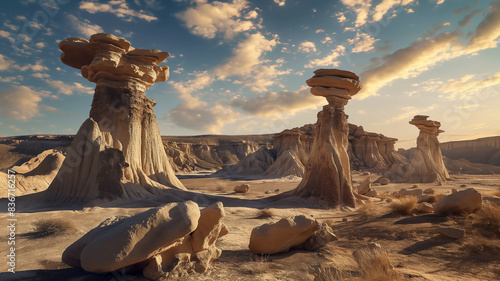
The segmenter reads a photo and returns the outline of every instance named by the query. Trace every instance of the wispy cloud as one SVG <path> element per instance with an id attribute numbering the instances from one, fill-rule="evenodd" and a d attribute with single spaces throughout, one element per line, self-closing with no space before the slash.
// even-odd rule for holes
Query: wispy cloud
<path id="1" fill-rule="evenodd" d="M 110 13 L 126 21 L 131 21 L 136 18 L 150 22 L 159 19 L 150 13 L 143 10 L 139 10 L 137 11 L 130 8 L 125 0 L 111 0 L 105 4 L 88 1 L 81 1 L 79 8 L 93 14 L 96 13 Z"/>
<path id="2" fill-rule="evenodd" d="M 13 86 L 13 87 L 4 89 L 0 89 L 0 114 L 5 118 L 16 120 L 20 120 L 25 121 L 31 119 L 36 116 L 40 115 L 40 103 L 42 100 L 40 93 L 27 86 Z"/>
<path id="3" fill-rule="evenodd" d="M 450 79 L 439 89 L 441 93 L 445 94 L 439 96 L 448 100 L 465 99 L 470 98 L 472 95 L 477 94 L 484 93 L 486 88 L 492 87 L 500 84 L 500 71 L 491 76 L 486 78 L 481 79 L 481 77 L 477 75 L 472 74 L 463 76 L 457 79 Z"/>
<path id="4" fill-rule="evenodd" d="M 349 44 L 354 45 L 354 47 L 352 50 L 353 53 L 367 52 L 374 49 L 374 44 L 380 39 L 376 39 L 365 33 L 357 33 L 356 37 L 352 39 L 347 40 Z"/>
<path id="5" fill-rule="evenodd" d="M 79 93 L 92 94 L 94 93 L 94 89 L 90 87 L 84 86 L 82 84 L 75 82 L 72 84 L 68 84 L 62 81 L 54 80 L 46 80 L 45 82 L 52 87 L 57 89 L 59 93 L 66 95 L 71 95 L 74 93 Z"/>
<path id="6" fill-rule="evenodd" d="M 76 31 L 86 36 L 87 38 L 97 33 L 102 33 L 103 31 L 102 27 L 96 24 L 91 24 L 89 20 L 85 19 L 82 21 L 75 16 L 73 15 L 68 14 L 67 17 L 71 27 Z"/>
<path id="7" fill-rule="evenodd" d="M 337 67 L 340 63 L 341 62 L 336 59 L 345 54 L 345 47 L 341 45 L 338 45 L 336 49 L 332 50 L 332 52 L 326 56 L 322 58 L 312 60 L 307 64 L 303 67 L 310 68 L 327 66 L 330 67 Z"/>

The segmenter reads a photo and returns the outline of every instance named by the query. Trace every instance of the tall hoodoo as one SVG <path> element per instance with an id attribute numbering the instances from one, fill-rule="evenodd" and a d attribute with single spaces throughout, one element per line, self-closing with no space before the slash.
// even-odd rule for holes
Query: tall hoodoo
<path id="1" fill-rule="evenodd" d="M 420 131 L 417 141 L 417 149 L 404 179 L 405 182 L 413 182 L 428 183 L 437 181 L 441 182 L 451 179 L 444 164 L 437 136 L 444 131 L 439 129 L 441 125 L 440 122 L 429 120 L 427 120 L 428 116 L 420 115 L 416 115 L 409 123 L 416 126 Z"/>
<path id="2" fill-rule="evenodd" d="M 315 76 L 305 82 L 311 87 L 311 94 L 319 96 L 324 96 L 329 104 L 324 106 L 322 111 L 318 113 L 318 119 L 316 125 L 316 132 L 305 174 L 299 185 L 291 194 L 306 198 L 316 198 L 327 203 L 332 206 L 355 206 L 355 196 L 352 189 L 351 174 L 348 153 L 348 142 L 349 126 L 347 120 L 347 116 L 344 112 L 344 107 L 352 96 L 356 94 L 361 88 L 358 76 L 352 72 L 334 69 L 319 69 L 314 71 Z"/>
<path id="3" fill-rule="evenodd" d="M 155 83 L 166 81 L 169 76 L 168 66 L 159 66 L 170 54 L 157 50 L 136 49 L 126 40 L 110 34 L 94 34 L 89 40 L 78 38 L 70 38 L 60 42 L 59 47 L 63 52 L 60 59 L 63 63 L 81 70 L 82 77 L 96 83 L 96 87 L 89 118 L 84 122 L 71 145 L 68 155 L 56 177 L 45 193 L 53 200 L 74 200 L 85 201 L 100 198 L 127 198 L 142 197 L 148 194 L 156 194 L 160 189 L 173 188 L 185 189 L 183 185 L 176 177 L 165 153 L 153 108 L 156 103 L 145 95 L 145 91 Z"/>

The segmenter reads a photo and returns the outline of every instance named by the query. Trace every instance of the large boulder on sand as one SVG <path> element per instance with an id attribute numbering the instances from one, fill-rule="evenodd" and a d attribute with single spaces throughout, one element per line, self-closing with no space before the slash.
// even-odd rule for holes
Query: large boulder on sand
<path id="1" fill-rule="evenodd" d="M 482 205 L 482 197 L 480 193 L 472 188 L 470 188 L 465 190 L 456 192 L 449 195 L 443 198 L 439 201 L 433 205 L 434 209 L 434 213 L 441 216 L 453 213 L 471 213 L 476 210 L 480 209 Z"/>
<path id="2" fill-rule="evenodd" d="M 291 247 L 313 250 L 328 243 L 337 239 L 332 230 L 328 225 L 319 223 L 313 219 L 302 215 L 300 216 L 284 218 L 275 223 L 270 223 L 262 225 L 253 229 L 251 234 L 249 248 L 252 253 L 257 254 L 273 254 L 288 251 Z"/>
<path id="3" fill-rule="evenodd" d="M 151 279 L 156 280 L 166 277 L 173 272 L 180 275 L 191 271 L 204 272 L 208 268 L 209 263 L 220 256 L 221 250 L 215 247 L 215 240 L 223 235 L 227 234 L 227 229 L 222 222 L 224 215 L 223 204 L 219 202 L 206 208 L 200 213 L 198 205 L 191 201 L 177 203 L 172 203 L 140 213 L 131 217 L 108 219 L 76 241 L 65 250 L 62 257 L 63 262 L 73 267 L 82 268 L 88 272 L 103 273 L 125 268 L 142 269 L 145 276 Z"/>

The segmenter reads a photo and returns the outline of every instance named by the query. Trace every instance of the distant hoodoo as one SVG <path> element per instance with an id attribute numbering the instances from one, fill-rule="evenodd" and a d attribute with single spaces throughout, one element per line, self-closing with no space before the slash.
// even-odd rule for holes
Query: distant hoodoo
<path id="1" fill-rule="evenodd" d="M 427 120 L 428 116 L 420 115 L 416 115 L 409 123 L 416 126 L 420 131 L 417 141 L 417 148 L 415 154 L 406 174 L 403 182 L 420 183 L 442 182 L 451 179 L 444 164 L 442 154 L 437 136 L 444 131 L 439 129 L 441 125 L 440 122 L 429 120 Z"/>
<path id="2" fill-rule="evenodd" d="M 157 65 L 168 57 L 169 53 L 156 50 L 136 49 L 126 40 L 110 34 L 100 33 L 91 36 L 90 40 L 78 38 L 70 38 L 60 42 L 59 47 L 63 52 L 60 59 L 63 63 L 80 70 L 83 77 L 97 84 L 90 112 L 90 118 L 83 123 L 70 147 L 66 158 L 58 174 L 45 193 L 49 200 L 64 201 L 88 201 L 96 199 L 139 198 L 158 193 L 162 189 L 174 188 L 185 189 L 175 175 L 164 150 L 156 118 L 153 112 L 155 101 L 145 96 L 145 91 L 155 83 L 166 81 L 169 76 L 168 66 Z"/>
<path id="3" fill-rule="evenodd" d="M 306 198 L 314 198 L 327 203 L 331 206 L 349 206 L 354 207 L 356 203 L 356 196 L 353 191 L 348 151 L 348 143 L 349 126 L 347 120 L 347 116 L 344 112 L 344 107 L 352 96 L 358 93 L 361 87 L 358 76 L 352 72 L 334 69 L 321 69 L 314 71 L 315 76 L 305 82 L 311 87 L 311 94 L 325 97 L 329 104 L 324 106 L 322 111 L 318 113 L 318 119 L 316 125 L 316 132 L 308 164 L 305 168 L 305 174 L 299 186 L 290 194 Z"/>

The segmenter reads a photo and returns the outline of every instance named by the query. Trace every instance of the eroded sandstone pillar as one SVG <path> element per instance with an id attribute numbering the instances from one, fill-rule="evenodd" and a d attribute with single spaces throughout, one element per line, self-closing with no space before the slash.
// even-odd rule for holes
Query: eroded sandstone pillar
<path id="1" fill-rule="evenodd" d="M 441 125 L 440 122 L 429 120 L 427 120 L 428 116 L 420 115 L 416 115 L 409 123 L 416 126 L 420 131 L 417 141 L 417 148 L 415 154 L 406 174 L 404 181 L 407 182 L 428 183 L 437 181 L 441 182 L 451 179 L 444 164 L 437 136 L 444 131 L 439 129 Z"/>
<path id="2" fill-rule="evenodd" d="M 348 153 L 348 142 L 349 126 L 347 120 L 347 116 L 344 112 L 344 108 L 351 96 L 356 94 L 361 88 L 358 76 L 351 72 L 333 69 L 319 69 L 314 72 L 315 76 L 307 81 L 313 95 L 324 96 L 329 104 L 324 106 L 322 111 L 318 113 L 318 119 L 316 125 L 316 133 L 305 174 L 299 185 L 291 194 L 306 198 L 315 198 L 325 202 L 332 206 L 355 206 L 355 196 L 352 189 L 351 174 Z"/>
<path id="3" fill-rule="evenodd" d="M 101 33 L 93 35 L 89 40 L 78 38 L 70 38 L 60 42 L 59 47 L 63 52 L 60 59 L 63 63 L 81 70 L 82 76 L 92 82 L 96 82 L 96 87 L 89 118 L 84 122 L 72 143 L 65 161 L 56 177 L 45 193 L 51 200 L 84 201 L 96 199 L 133 198 L 145 197 L 149 194 L 158 194 L 161 189 L 173 188 L 186 189 L 175 175 L 165 152 L 153 108 L 156 103 L 145 95 L 145 91 L 155 83 L 166 81 L 169 75 L 168 66 L 158 66 L 170 55 L 166 52 L 133 48 L 127 40 L 108 34 Z"/>

